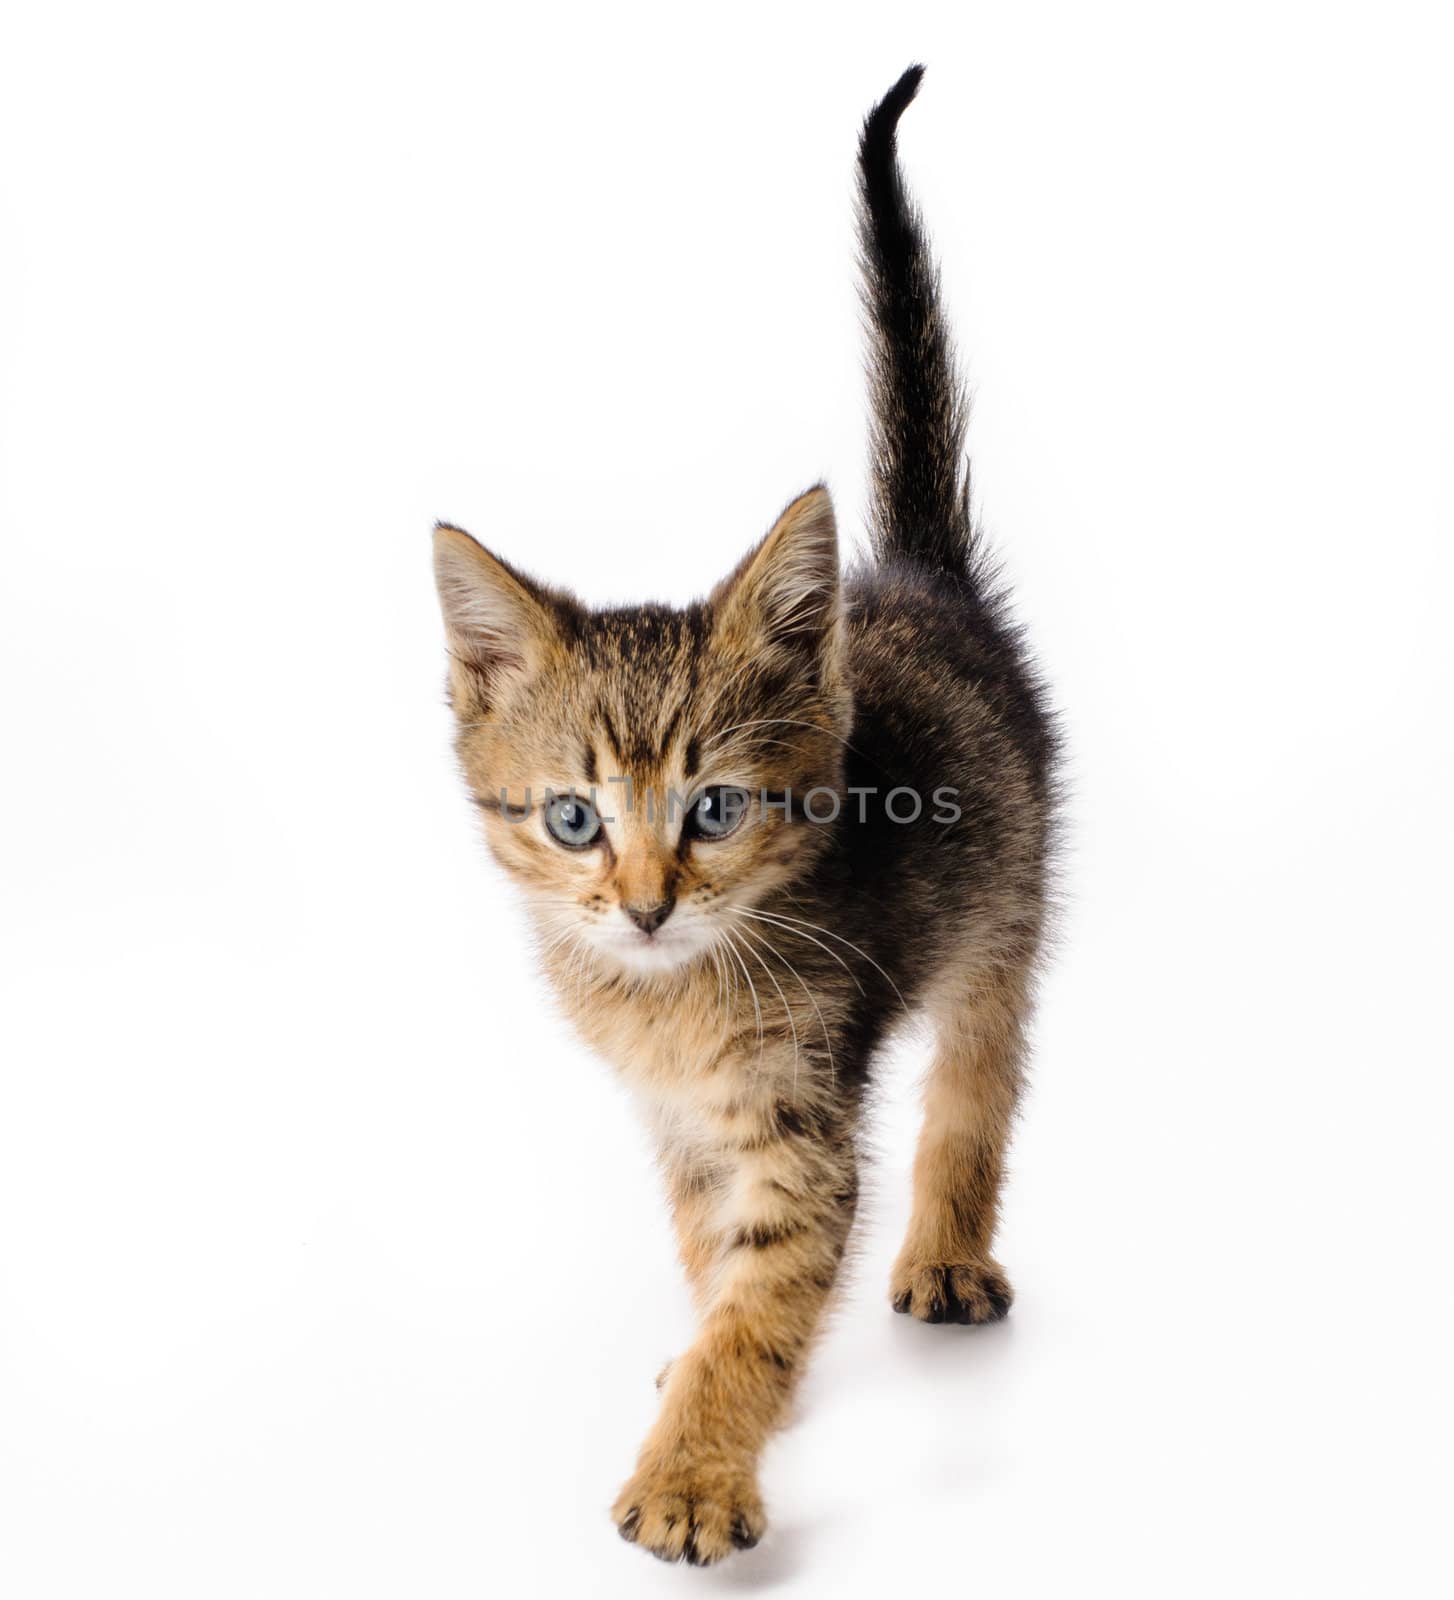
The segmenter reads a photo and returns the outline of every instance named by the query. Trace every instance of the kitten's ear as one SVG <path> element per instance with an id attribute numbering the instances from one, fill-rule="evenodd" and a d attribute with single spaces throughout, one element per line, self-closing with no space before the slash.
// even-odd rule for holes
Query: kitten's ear
<path id="1" fill-rule="evenodd" d="M 434 567 L 451 660 L 451 684 L 457 706 L 481 709 L 494 701 L 507 678 L 525 676 L 538 665 L 542 653 L 555 628 L 549 597 L 460 529 L 439 523 L 434 533 Z"/>
<path id="2" fill-rule="evenodd" d="M 736 634 L 755 635 L 761 645 L 820 651 L 835 637 L 841 607 L 836 525 L 828 489 L 819 484 L 788 504 L 764 539 L 714 591 L 710 600 L 720 628 Z"/>

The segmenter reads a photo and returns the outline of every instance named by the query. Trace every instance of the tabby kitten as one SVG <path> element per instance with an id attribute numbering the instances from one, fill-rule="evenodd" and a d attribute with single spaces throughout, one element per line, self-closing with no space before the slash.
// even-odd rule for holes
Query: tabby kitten
<path id="1" fill-rule="evenodd" d="M 695 1343 L 662 1375 L 660 1415 L 612 1512 L 622 1536 L 664 1559 L 709 1563 L 757 1542 L 765 1528 L 756 1461 L 787 1406 L 834 1285 L 856 1207 L 859 1115 L 875 1050 L 907 1012 L 929 1017 L 937 1038 L 915 1168 L 912 1222 L 890 1278 L 892 1307 L 927 1322 L 987 1323 L 1006 1315 L 1012 1290 L 991 1252 L 1006 1140 L 1021 1082 L 1025 1024 L 1042 921 L 1054 740 L 1040 690 L 994 590 L 971 522 L 962 399 L 928 245 L 897 168 L 896 127 L 923 74 L 912 66 L 865 120 L 859 151 L 863 264 L 873 341 L 874 565 L 841 576 L 829 493 L 819 485 L 789 504 L 762 541 L 703 603 L 596 611 L 522 574 L 449 525 L 437 529 L 436 555 L 460 758 L 492 852 L 527 890 L 547 969 L 574 1024 L 617 1068 L 652 1124 L 701 1329 Z"/>

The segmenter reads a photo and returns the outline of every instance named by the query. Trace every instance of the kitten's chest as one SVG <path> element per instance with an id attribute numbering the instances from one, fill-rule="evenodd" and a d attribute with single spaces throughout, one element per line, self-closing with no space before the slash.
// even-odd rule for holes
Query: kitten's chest
<path id="1" fill-rule="evenodd" d="M 574 985 L 568 982 L 556 986 L 573 1024 L 587 1041 L 632 1084 L 653 1084 L 665 1089 L 712 1075 L 734 1030 L 734 1019 L 719 993 L 690 981 L 679 988 L 623 988 L 610 984 Z"/>
<path id="2" fill-rule="evenodd" d="M 690 992 L 680 996 L 631 995 L 572 1005 L 573 1020 L 585 1038 L 619 1072 L 663 1145 L 709 1151 L 739 1136 L 742 1121 L 763 1097 L 772 1098 L 772 1074 L 758 1051 L 743 1049 L 737 1022 L 712 995 L 704 1001 Z"/>

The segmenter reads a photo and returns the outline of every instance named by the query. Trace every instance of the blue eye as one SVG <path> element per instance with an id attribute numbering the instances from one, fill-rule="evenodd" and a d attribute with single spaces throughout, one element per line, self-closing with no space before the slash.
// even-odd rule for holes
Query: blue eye
<path id="1" fill-rule="evenodd" d="M 750 800 L 749 791 L 735 786 L 717 785 L 703 790 L 688 809 L 685 822 L 685 831 L 689 837 L 713 840 L 725 838 L 736 830 L 746 816 Z"/>
<path id="2" fill-rule="evenodd" d="M 601 835 L 601 820 L 590 802 L 574 795 L 567 794 L 553 797 L 545 809 L 545 820 L 548 831 L 563 846 L 573 849 L 584 849 L 595 843 Z"/>

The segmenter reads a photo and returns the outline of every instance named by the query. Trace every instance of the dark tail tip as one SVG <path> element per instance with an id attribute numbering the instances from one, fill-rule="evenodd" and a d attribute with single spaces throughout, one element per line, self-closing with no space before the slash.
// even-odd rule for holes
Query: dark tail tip
<path id="1" fill-rule="evenodd" d="M 919 215 L 902 182 L 895 135 L 900 117 L 917 94 L 925 69 L 916 63 L 905 72 L 864 121 L 859 150 L 861 264 L 872 340 L 870 366 L 873 407 L 874 496 L 873 539 L 881 560 L 902 556 L 961 581 L 969 576 L 973 542 L 963 445 L 966 405 L 955 369 L 951 339 L 939 301 L 937 274 Z"/>
<path id="2" fill-rule="evenodd" d="M 861 158 L 866 166 L 891 162 L 894 156 L 896 127 L 903 113 L 916 96 L 925 71 L 923 64 L 914 64 L 909 67 L 883 98 L 869 113 L 865 120 L 860 143 Z"/>

